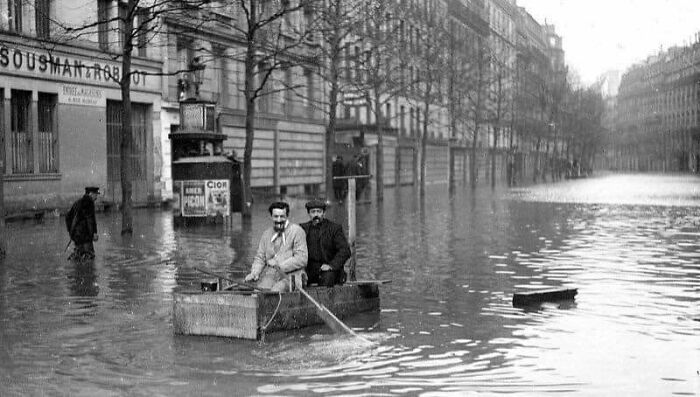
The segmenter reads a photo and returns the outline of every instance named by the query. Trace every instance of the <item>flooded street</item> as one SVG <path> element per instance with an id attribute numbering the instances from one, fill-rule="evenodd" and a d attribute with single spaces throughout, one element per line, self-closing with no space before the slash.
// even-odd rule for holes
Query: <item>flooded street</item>
<path id="1" fill-rule="evenodd" d="M 9 254 L 0 265 L 0 395 L 135 395 L 162 396 L 219 395 L 377 395 L 388 396 L 415 395 L 565 394 L 586 395 L 700 395 L 700 179 L 692 176 L 614 175 L 497 191 L 482 186 L 475 191 L 460 188 L 450 197 L 444 185 L 430 186 L 423 200 L 411 188 L 387 189 L 384 202 L 358 206 L 358 279 L 393 279 L 381 288 L 381 312 L 360 315 L 346 320 L 352 328 L 377 343 L 372 349 L 318 327 L 267 336 L 265 343 L 221 338 L 174 335 L 172 325 L 172 290 L 199 286 L 195 266 L 242 278 L 247 272 L 261 232 L 269 225 L 266 202 L 255 203 L 253 223 L 227 231 L 219 227 L 175 228 L 169 211 L 137 210 L 133 238 L 119 237 L 119 214 L 98 214 L 99 239 L 95 264 L 77 265 L 66 260 L 63 218 L 8 224 Z M 512 307 L 513 293 L 547 286 L 579 288 L 575 301 L 525 308 Z M 291 200 L 293 222 L 307 221 L 303 200 Z M 346 223 L 344 208 L 330 208 L 329 217 Z"/>

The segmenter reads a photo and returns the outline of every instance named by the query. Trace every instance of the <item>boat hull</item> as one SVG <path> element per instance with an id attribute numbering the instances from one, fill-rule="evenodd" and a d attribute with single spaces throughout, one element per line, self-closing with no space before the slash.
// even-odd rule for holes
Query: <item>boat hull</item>
<path id="1" fill-rule="evenodd" d="M 203 335 L 240 338 L 257 340 L 261 338 L 263 332 L 270 332 L 295 329 L 323 323 L 322 319 L 317 314 L 316 307 L 298 291 L 282 293 L 264 292 L 246 293 L 234 291 L 207 292 L 199 291 L 181 291 L 173 293 L 173 324 L 175 333 L 186 335 Z M 315 287 L 306 290 L 312 297 L 325 306 L 340 319 L 356 313 L 380 310 L 379 288 L 377 284 L 360 284 L 336 286 L 331 288 Z"/>

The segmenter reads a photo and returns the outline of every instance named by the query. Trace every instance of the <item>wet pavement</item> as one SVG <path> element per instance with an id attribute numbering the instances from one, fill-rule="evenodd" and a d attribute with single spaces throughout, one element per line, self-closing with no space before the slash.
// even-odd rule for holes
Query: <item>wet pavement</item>
<path id="1" fill-rule="evenodd" d="M 513 189 L 459 189 L 450 197 L 445 186 L 431 186 L 422 200 L 412 188 L 387 189 L 384 203 L 358 206 L 358 277 L 394 280 L 381 288 L 381 313 L 357 315 L 347 321 L 360 334 L 379 343 L 370 348 L 333 334 L 323 326 L 269 336 L 264 344 L 233 339 L 174 335 L 172 328 L 172 290 L 196 286 L 201 278 L 194 266 L 244 277 L 263 229 L 268 226 L 267 203 L 255 203 L 253 221 L 243 226 L 238 220 L 231 231 L 218 227 L 175 228 L 169 211 L 137 210 L 134 237 L 120 237 L 118 213 L 99 214 L 100 239 L 95 262 L 81 266 L 66 260 L 66 235 L 60 218 L 9 224 L 9 254 L 0 265 L 0 395 L 145 395 L 151 396 L 230 395 L 419 395 L 564 394 L 587 395 L 700 395 L 700 308 L 700 179 L 692 176 L 613 175 Z M 578 287 L 576 300 L 523 308 L 512 307 L 512 293 L 544 287 Z M 303 200 L 292 200 L 292 221 L 306 221 Z M 345 222 L 344 208 L 331 208 L 330 217 Z"/>

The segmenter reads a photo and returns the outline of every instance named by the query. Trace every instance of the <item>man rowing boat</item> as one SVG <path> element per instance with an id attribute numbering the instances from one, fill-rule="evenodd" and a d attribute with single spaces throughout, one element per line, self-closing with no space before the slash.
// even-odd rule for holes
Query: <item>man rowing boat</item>
<path id="1" fill-rule="evenodd" d="M 305 269 L 308 257 L 308 253 L 305 233 L 299 225 L 289 222 L 289 205 L 285 202 L 274 202 L 268 208 L 272 221 L 274 225 L 263 232 L 250 272 L 245 278 L 246 282 L 257 282 L 257 287 L 268 289 L 278 292 L 289 291 L 291 284 L 290 279 L 294 279 L 297 288 L 303 287 L 306 279 Z"/>

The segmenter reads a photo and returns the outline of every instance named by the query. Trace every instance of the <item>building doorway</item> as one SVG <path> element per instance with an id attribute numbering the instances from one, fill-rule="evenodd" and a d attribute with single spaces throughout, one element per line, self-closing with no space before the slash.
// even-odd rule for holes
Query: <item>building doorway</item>
<path id="1" fill-rule="evenodd" d="M 148 201 L 148 191 L 147 144 L 151 126 L 149 115 L 150 105 L 132 103 L 132 152 L 129 156 L 132 173 L 132 202 L 136 205 L 145 205 Z M 116 204 L 121 202 L 120 149 L 120 137 L 123 114 L 122 113 L 122 106 L 120 101 L 107 101 L 107 119 L 106 123 L 107 141 L 107 186 L 104 199 Z"/>

